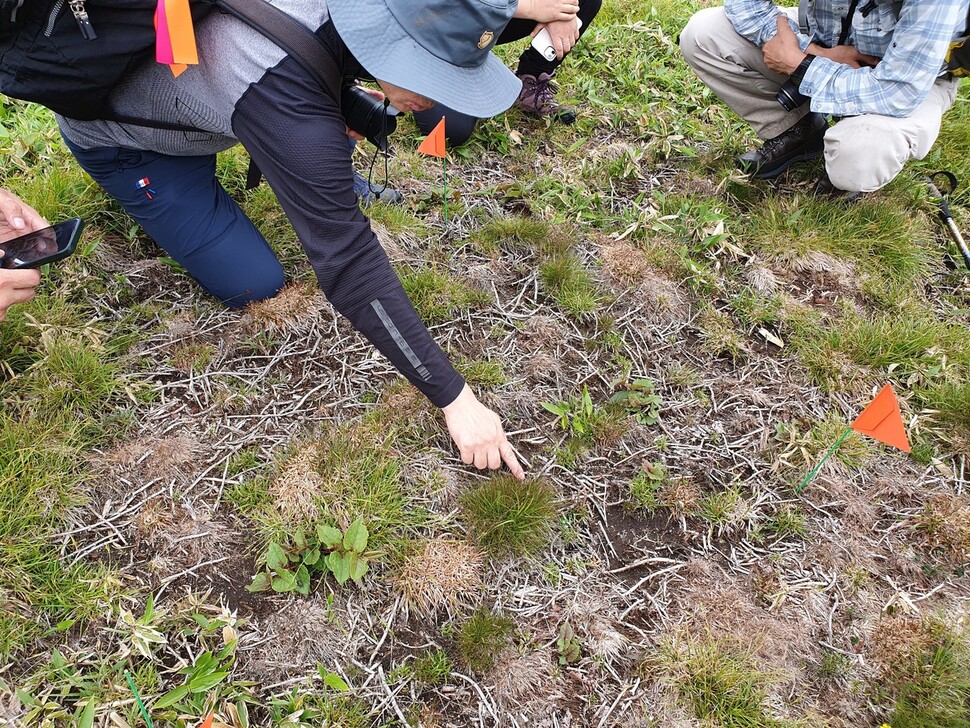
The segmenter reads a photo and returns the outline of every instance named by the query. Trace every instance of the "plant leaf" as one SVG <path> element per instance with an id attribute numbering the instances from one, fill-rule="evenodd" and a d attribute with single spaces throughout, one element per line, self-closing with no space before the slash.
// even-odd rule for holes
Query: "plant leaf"
<path id="1" fill-rule="evenodd" d="M 353 552 L 348 555 L 350 559 L 350 576 L 358 585 L 368 569 L 369 563 L 367 558 Z"/>
<path id="2" fill-rule="evenodd" d="M 206 692 L 220 683 L 230 674 L 226 671 L 214 672 L 199 676 L 190 681 L 188 687 L 190 692 L 195 693 Z"/>
<path id="3" fill-rule="evenodd" d="M 273 571 L 277 571 L 284 568 L 288 563 L 288 559 L 285 552 L 279 544 L 275 542 L 270 542 L 267 550 L 266 559 L 267 566 Z"/>
<path id="4" fill-rule="evenodd" d="M 77 724 L 78 728 L 93 728 L 96 710 L 96 703 L 92 696 L 88 696 L 88 701 Z"/>
<path id="5" fill-rule="evenodd" d="M 310 582 L 310 577 L 309 572 L 306 566 L 301 564 L 296 573 L 296 583 L 295 590 L 300 594 L 305 596 L 309 594 Z"/>
<path id="6" fill-rule="evenodd" d="M 326 685 L 340 692 L 344 692 L 350 689 L 348 684 L 337 674 L 329 671 L 323 678 Z"/>
<path id="7" fill-rule="evenodd" d="M 245 701 L 240 700 L 235 704 L 238 720 L 238 728 L 249 728 L 250 723 L 249 719 L 248 706 Z"/>
<path id="8" fill-rule="evenodd" d="M 333 552 L 328 557 L 328 565 L 340 585 L 344 585 L 350 577 L 351 568 L 350 555 L 337 552 Z"/>
<path id="9" fill-rule="evenodd" d="M 187 685 L 183 685 L 178 687 L 162 696 L 152 707 L 153 710 L 159 710 L 174 705 L 188 695 L 189 689 Z"/>
<path id="10" fill-rule="evenodd" d="M 363 523 L 363 519 L 358 518 L 349 527 L 344 537 L 344 549 L 354 551 L 359 554 L 365 551 L 369 534 Z"/>
<path id="11" fill-rule="evenodd" d="M 282 592 L 293 591 L 296 587 L 296 575 L 292 572 L 285 569 L 281 569 L 277 576 L 272 579 L 272 587 L 275 592 Z"/>
<path id="12" fill-rule="evenodd" d="M 317 536 L 319 541 L 328 548 L 332 549 L 339 544 L 343 536 L 339 529 L 332 526 L 324 525 L 317 526 Z"/>
<path id="13" fill-rule="evenodd" d="M 265 591 L 271 588 L 270 578 L 266 572 L 259 572 L 254 576 L 251 584 L 245 588 L 250 593 Z"/>
<path id="14" fill-rule="evenodd" d="M 313 566 L 319 561 L 321 554 L 320 548 L 315 547 L 306 552 L 303 557 L 303 563 L 307 566 Z"/>

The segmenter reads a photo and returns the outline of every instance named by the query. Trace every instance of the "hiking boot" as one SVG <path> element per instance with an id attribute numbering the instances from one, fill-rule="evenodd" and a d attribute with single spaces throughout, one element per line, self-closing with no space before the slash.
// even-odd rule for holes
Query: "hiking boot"
<path id="1" fill-rule="evenodd" d="M 574 109 L 562 107 L 555 98 L 557 87 L 553 81 L 554 73 L 541 73 L 537 76 L 522 73 L 518 75 L 523 84 L 517 103 L 520 108 L 529 113 L 539 117 L 548 117 L 565 124 L 572 124 L 576 119 L 576 113 Z"/>
<path id="2" fill-rule="evenodd" d="M 816 158 L 822 155 L 824 148 L 824 135 L 827 128 L 826 118 L 820 114 L 811 112 L 781 134 L 764 142 L 760 148 L 752 150 L 738 157 L 737 162 L 738 168 L 758 179 L 771 179 L 781 174 L 794 163 Z"/>
<path id="3" fill-rule="evenodd" d="M 377 184 L 370 183 L 363 177 L 355 171 L 353 172 L 354 181 L 354 190 L 363 206 L 368 206 L 377 202 L 382 202 L 386 204 L 399 204 L 403 202 L 403 195 L 396 189 Z"/>
<path id="4" fill-rule="evenodd" d="M 814 196 L 826 196 L 832 199 L 848 204 L 852 204 L 860 199 L 863 193 L 858 191 L 846 191 L 835 187 L 831 181 L 827 173 L 823 172 L 823 174 L 816 183 L 813 192 Z"/>

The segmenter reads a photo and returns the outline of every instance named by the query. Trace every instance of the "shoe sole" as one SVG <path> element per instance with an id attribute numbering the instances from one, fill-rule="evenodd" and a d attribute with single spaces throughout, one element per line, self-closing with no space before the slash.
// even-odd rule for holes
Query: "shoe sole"
<path id="1" fill-rule="evenodd" d="M 822 148 L 817 151 L 809 152 L 795 157 L 789 160 L 779 167 L 773 169 L 769 172 L 763 172 L 759 170 L 755 170 L 751 175 L 754 179 L 772 179 L 777 177 L 784 173 L 791 165 L 803 161 L 807 161 L 821 157 L 823 153 Z"/>

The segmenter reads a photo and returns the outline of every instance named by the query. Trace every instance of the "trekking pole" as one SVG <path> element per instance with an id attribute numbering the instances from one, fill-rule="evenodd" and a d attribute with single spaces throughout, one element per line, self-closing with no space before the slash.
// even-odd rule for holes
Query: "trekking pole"
<path id="1" fill-rule="evenodd" d="M 925 179 L 928 185 L 930 194 L 938 204 L 938 215 L 947 227 L 952 238 L 955 242 L 964 260 L 966 267 L 970 270 L 970 251 L 950 211 L 947 198 L 954 192 L 957 186 L 957 178 L 949 171 L 940 171 L 934 173 Z M 949 190 L 947 194 L 943 194 L 933 181 L 938 175 L 943 177 L 949 182 Z"/>

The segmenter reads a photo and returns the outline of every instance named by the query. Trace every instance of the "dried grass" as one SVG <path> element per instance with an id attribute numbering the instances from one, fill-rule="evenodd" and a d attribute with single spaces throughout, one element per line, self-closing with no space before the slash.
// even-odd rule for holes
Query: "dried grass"
<path id="1" fill-rule="evenodd" d="M 473 606 L 481 594 L 482 586 L 483 554 L 478 548 L 463 540 L 443 538 L 435 538 L 416 543 L 412 552 L 408 555 L 393 582 L 408 609 L 420 616 L 429 617 L 440 611 L 453 615 L 460 609 Z"/>

